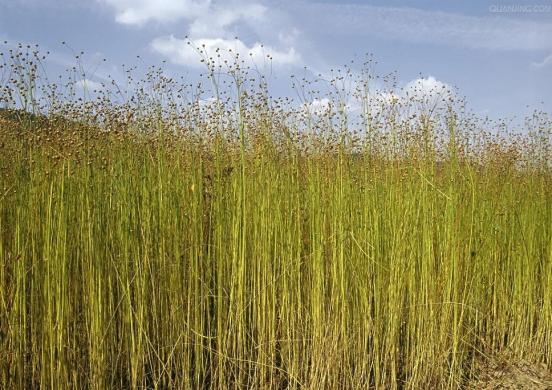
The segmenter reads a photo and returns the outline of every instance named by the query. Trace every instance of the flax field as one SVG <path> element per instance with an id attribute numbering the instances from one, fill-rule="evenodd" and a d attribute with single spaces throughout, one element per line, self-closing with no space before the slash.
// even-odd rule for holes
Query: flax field
<path id="1" fill-rule="evenodd" d="M 207 56 L 203 83 L 191 84 L 150 66 L 137 81 L 131 71 L 124 85 L 106 83 L 101 89 L 89 89 L 79 67 L 61 81 L 50 82 L 43 73 L 40 52 L 22 46 L 4 53 L 0 77 L 0 178 L 0 388 L 181 389 L 442 389 L 472 388 L 481 363 L 500 353 L 550 368 L 552 358 L 552 117 L 538 110 L 525 119 L 516 133 L 506 123 L 475 117 L 451 91 L 407 95 L 387 79 L 373 77 L 369 61 L 354 71 L 346 66 L 323 83 L 299 76 L 291 79 L 297 98 L 271 96 L 269 80 L 238 61 L 225 69 Z"/>

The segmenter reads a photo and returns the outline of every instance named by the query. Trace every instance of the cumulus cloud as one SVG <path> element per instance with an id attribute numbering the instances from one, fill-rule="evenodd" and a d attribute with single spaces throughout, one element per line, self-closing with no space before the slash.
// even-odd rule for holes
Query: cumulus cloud
<path id="1" fill-rule="evenodd" d="M 425 111 L 431 111 L 442 106 L 447 100 L 455 97 L 455 92 L 453 87 L 446 83 L 438 80 L 432 76 L 416 78 L 405 84 L 403 88 L 394 90 L 375 88 L 366 94 L 353 93 L 347 97 L 343 107 L 344 111 L 348 114 L 354 115 L 366 114 L 374 117 L 389 111 L 393 107 L 402 113 L 414 112 L 418 110 Z M 312 100 L 301 104 L 300 108 L 303 112 L 312 116 L 322 116 L 328 112 L 336 112 L 339 108 L 340 103 L 326 98 L 315 98 Z"/>
<path id="2" fill-rule="evenodd" d="M 211 0 L 97 0 L 112 7 L 115 11 L 116 22 L 129 25 L 142 25 L 150 21 L 163 22 L 173 22 L 184 19 L 194 19 L 206 14 L 211 6 Z"/>
<path id="3" fill-rule="evenodd" d="M 241 4 L 233 6 L 214 7 L 207 13 L 200 15 L 194 19 L 189 28 L 189 35 L 193 37 L 210 38 L 227 36 L 229 32 L 228 28 L 236 23 L 241 22 L 250 25 L 264 20 L 268 9 L 262 5 L 253 3 L 251 4 Z"/>
<path id="4" fill-rule="evenodd" d="M 84 79 L 78 80 L 75 84 L 77 87 L 88 92 L 95 91 L 93 90 L 98 90 L 98 91 L 103 89 L 102 84 L 92 80 L 88 79 Z"/>
<path id="5" fill-rule="evenodd" d="M 432 76 L 425 78 L 420 78 L 413 80 L 406 85 L 403 90 L 403 98 L 409 98 L 411 97 L 417 100 L 430 101 L 434 101 L 438 99 L 448 98 L 453 96 L 453 91 L 452 87 L 445 83 L 438 80 Z"/>
<path id="6" fill-rule="evenodd" d="M 239 39 L 207 38 L 195 39 L 190 45 L 188 40 L 176 38 L 172 34 L 171 36 L 158 38 L 153 41 L 151 45 L 154 50 L 168 58 L 172 63 L 183 65 L 202 67 L 201 59 L 206 56 L 212 59 L 216 66 L 223 65 L 225 61 L 231 64 L 235 62 L 237 56 L 245 61 L 250 61 L 254 64 L 259 65 L 270 62 L 275 65 L 286 65 L 295 64 L 300 61 L 300 57 L 293 47 L 285 51 L 278 50 L 258 43 L 249 46 Z"/>
<path id="7" fill-rule="evenodd" d="M 446 83 L 438 80 L 432 76 L 428 76 L 412 80 L 404 85 L 404 87 L 398 90 L 391 90 L 375 89 L 363 97 L 354 96 L 352 100 L 348 105 L 352 109 L 349 111 L 360 112 L 374 116 L 388 111 L 389 108 L 394 107 L 404 112 L 411 112 L 419 110 L 425 111 L 435 109 L 442 106 L 447 100 L 455 97 L 455 89 Z"/>
<path id="8" fill-rule="evenodd" d="M 330 100 L 328 98 L 324 98 L 320 99 L 316 98 L 311 101 L 304 103 L 301 108 L 309 115 L 320 116 L 324 115 L 327 112 L 331 110 Z"/>
<path id="9" fill-rule="evenodd" d="M 280 33 L 279 37 L 286 37 L 285 42 L 279 40 L 284 49 L 263 45 L 257 42 L 249 45 L 239 39 L 231 39 L 235 34 L 235 27 L 245 27 L 254 31 L 261 30 L 273 21 L 268 16 L 268 9 L 264 5 L 254 2 L 235 0 L 217 3 L 207 0 L 96 0 L 112 7 L 115 11 L 116 20 L 123 24 L 142 26 L 151 21 L 162 23 L 169 23 L 186 19 L 188 28 L 187 35 L 194 43 L 189 46 L 187 39 L 178 39 L 174 35 L 158 37 L 149 44 L 154 51 L 164 56 L 173 63 L 198 67 L 203 54 L 212 57 L 217 65 L 227 62 L 234 63 L 237 54 L 242 59 L 260 65 L 269 62 L 273 65 L 286 65 L 298 63 L 300 57 L 293 45 L 293 37 L 297 35 L 297 31 L 293 31 L 289 34 Z M 202 55 L 198 52 L 197 47 L 201 48 Z"/>

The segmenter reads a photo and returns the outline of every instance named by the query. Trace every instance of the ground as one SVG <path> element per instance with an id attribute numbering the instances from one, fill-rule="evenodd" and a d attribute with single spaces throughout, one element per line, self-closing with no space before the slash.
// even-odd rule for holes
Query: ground
<path id="1" fill-rule="evenodd" d="M 549 367 L 543 364 L 534 364 L 522 359 L 517 359 L 509 354 L 501 354 L 493 356 L 478 359 L 475 366 L 474 379 L 469 382 L 467 389 L 474 390 L 514 389 L 525 390 L 552 390 L 552 373 Z"/>

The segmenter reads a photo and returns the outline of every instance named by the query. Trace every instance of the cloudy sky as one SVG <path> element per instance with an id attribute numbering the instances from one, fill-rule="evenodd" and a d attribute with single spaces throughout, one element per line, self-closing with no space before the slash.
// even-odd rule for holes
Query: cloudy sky
<path id="1" fill-rule="evenodd" d="M 0 41 L 8 40 L 8 46 L 16 42 L 37 43 L 45 50 L 51 51 L 49 66 L 52 72 L 72 64 L 71 50 L 60 43 L 65 40 L 75 51 L 85 50 L 86 65 L 93 70 L 91 80 L 99 81 L 104 74 L 122 78 L 121 64 L 147 63 L 158 64 L 165 60 L 171 72 L 193 76 L 201 70 L 198 55 L 186 43 L 186 36 L 210 50 L 220 47 L 225 53 L 229 48 L 248 57 L 258 66 L 267 70 L 267 55 L 271 56 L 270 67 L 271 81 L 278 89 L 289 85 L 289 73 L 302 74 L 305 65 L 314 73 L 325 73 L 335 67 L 353 60 L 361 63 L 366 53 L 371 53 L 378 62 L 376 70 L 380 75 L 397 70 L 399 85 L 407 86 L 419 78 L 456 87 L 475 113 L 495 117 L 525 116 L 533 107 L 552 111 L 552 0 L 505 2 L 501 0 L 489 2 L 479 0 L 451 1 L 414 1 L 248 0 L 0 0 Z M 99 61 L 103 57 L 109 60 L 105 63 Z"/>

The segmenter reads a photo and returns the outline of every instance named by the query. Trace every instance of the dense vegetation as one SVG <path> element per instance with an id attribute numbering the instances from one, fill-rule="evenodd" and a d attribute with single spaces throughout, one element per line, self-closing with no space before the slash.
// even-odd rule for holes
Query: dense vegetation
<path id="1" fill-rule="evenodd" d="M 552 363 L 552 221 L 551 122 L 546 113 L 534 113 L 520 136 L 498 131 L 502 126 L 470 116 L 449 94 L 438 93 L 439 103 L 390 92 L 368 91 L 375 79 L 361 71 L 351 93 L 360 103 L 360 113 L 349 110 L 343 94 L 345 81 L 355 76 L 348 67 L 328 81 L 327 103 L 313 110 L 313 101 L 320 102 L 315 81 L 298 80 L 296 87 L 306 101 L 270 98 L 263 76 L 255 77 L 239 62 L 223 70 L 206 59 L 212 100 L 199 87 L 180 83 L 151 67 L 143 81 L 132 82 L 132 93 L 112 93 L 114 86 L 101 91 L 73 90 L 74 84 L 40 84 L 38 54 L 21 47 L 10 52 L 4 68 L 11 71 L 0 91 L 5 107 L 0 118 L 0 388 L 8 388 L 382 388 L 456 388 L 468 385 L 477 361 L 504 351 L 536 363 Z"/>

